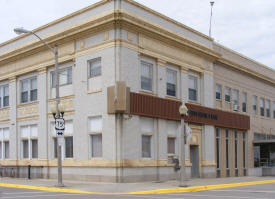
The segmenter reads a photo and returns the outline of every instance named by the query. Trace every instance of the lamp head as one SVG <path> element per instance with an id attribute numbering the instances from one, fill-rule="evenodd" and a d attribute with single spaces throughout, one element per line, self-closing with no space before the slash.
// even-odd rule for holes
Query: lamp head
<path id="1" fill-rule="evenodd" d="M 19 35 L 22 34 L 26 33 L 30 33 L 31 31 L 25 29 L 21 27 L 22 28 L 16 28 L 15 27 L 14 32 Z"/>
<path id="2" fill-rule="evenodd" d="M 59 112 L 62 112 L 60 113 L 64 114 L 66 108 L 64 102 L 63 104 L 62 102 L 58 104 L 58 108 Z"/>
<path id="3" fill-rule="evenodd" d="M 214 1 L 212 1 L 210 3 L 212 7 L 214 5 Z"/>
<path id="4" fill-rule="evenodd" d="M 179 111 L 180 115 L 186 115 L 188 111 L 188 109 L 185 104 L 184 102 L 179 108 Z"/>
<path id="5" fill-rule="evenodd" d="M 52 114 L 56 114 L 56 104 L 54 103 L 52 103 L 50 107 L 51 112 Z"/>

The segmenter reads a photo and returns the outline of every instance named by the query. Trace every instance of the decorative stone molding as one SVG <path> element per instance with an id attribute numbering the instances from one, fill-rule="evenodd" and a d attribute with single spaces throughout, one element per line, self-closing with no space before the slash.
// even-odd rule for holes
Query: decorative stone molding
<path id="1" fill-rule="evenodd" d="M 104 37 L 103 40 L 105 41 L 109 40 L 109 31 L 108 31 L 104 33 Z"/>

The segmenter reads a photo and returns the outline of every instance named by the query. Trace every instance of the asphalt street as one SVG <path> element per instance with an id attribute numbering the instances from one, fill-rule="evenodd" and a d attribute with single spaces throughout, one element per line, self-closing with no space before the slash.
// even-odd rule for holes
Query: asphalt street
<path id="1" fill-rule="evenodd" d="M 0 187 L 0 198 L 3 199 L 28 198 L 43 199 L 51 199 L 55 198 L 62 199 L 112 199 L 120 198 L 125 199 L 201 199 L 205 198 L 222 199 L 226 198 L 231 199 L 231 198 L 250 199 L 275 199 L 275 183 L 267 184 L 251 186 L 247 186 L 231 188 L 202 191 L 197 192 L 181 193 L 158 194 L 144 195 L 137 195 L 115 194 L 105 195 L 83 194 L 62 193 L 56 192 L 52 192 L 32 190 L 27 189 L 9 188 Z"/>

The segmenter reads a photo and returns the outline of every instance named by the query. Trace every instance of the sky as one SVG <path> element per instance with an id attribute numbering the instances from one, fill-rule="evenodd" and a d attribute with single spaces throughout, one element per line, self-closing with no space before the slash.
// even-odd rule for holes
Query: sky
<path id="1" fill-rule="evenodd" d="M 275 0 L 216 0 L 213 7 L 212 30 L 212 36 L 215 41 L 223 45 L 263 64 L 275 69 Z M 88 6 L 99 1 L 97 0 L 9 0 L 0 0 L 0 44 L 17 36 L 12 30 L 16 27 L 23 27 L 32 30 L 78 10 Z M 182 23 L 204 34 L 209 35 L 210 7 L 210 0 L 135 0 L 138 2 L 177 21 Z"/>

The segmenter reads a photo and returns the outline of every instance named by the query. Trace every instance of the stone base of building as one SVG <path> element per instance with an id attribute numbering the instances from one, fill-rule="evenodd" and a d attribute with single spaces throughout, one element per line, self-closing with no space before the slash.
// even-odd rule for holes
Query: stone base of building
<path id="1" fill-rule="evenodd" d="M 216 176 L 216 166 L 202 166 L 201 169 L 201 177 L 204 178 L 215 178 Z"/>
<path id="2" fill-rule="evenodd" d="M 75 180 L 97 182 L 115 182 L 124 183 L 135 182 L 154 181 L 158 181 L 179 180 L 180 170 L 175 171 L 173 167 L 154 167 L 132 168 L 92 168 L 70 167 L 62 167 L 62 176 L 64 180 Z M 57 179 L 57 168 L 53 167 L 31 166 L 32 167 L 24 166 L 4 166 L 0 168 L 0 176 L 3 177 L 28 178 L 34 179 L 34 178 Z M 213 171 L 213 168 L 202 168 L 202 177 L 215 177 L 215 171 Z M 186 172 L 186 180 L 191 179 L 191 167 L 186 167 L 185 174 Z"/>

